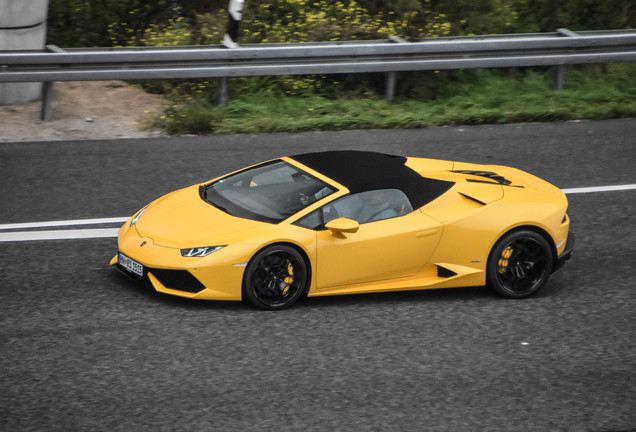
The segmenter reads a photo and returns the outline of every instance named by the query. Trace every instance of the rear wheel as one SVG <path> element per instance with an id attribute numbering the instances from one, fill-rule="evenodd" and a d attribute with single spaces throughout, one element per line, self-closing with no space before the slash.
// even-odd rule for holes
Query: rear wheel
<path id="1" fill-rule="evenodd" d="M 487 285 L 503 296 L 510 298 L 523 298 L 532 295 L 544 286 L 547 282 L 551 273 L 553 260 L 551 247 L 543 236 L 533 231 L 522 230 L 511 232 L 505 235 L 497 242 L 490 255 L 487 267 Z"/>
<path id="2" fill-rule="evenodd" d="M 265 310 L 277 310 L 286 308 L 292 305 L 303 295 L 308 281 L 308 271 L 304 259 L 298 251 L 288 245 L 273 245 L 265 248 L 257 253 L 250 261 L 246 269 L 243 281 L 243 298 L 256 307 Z"/>

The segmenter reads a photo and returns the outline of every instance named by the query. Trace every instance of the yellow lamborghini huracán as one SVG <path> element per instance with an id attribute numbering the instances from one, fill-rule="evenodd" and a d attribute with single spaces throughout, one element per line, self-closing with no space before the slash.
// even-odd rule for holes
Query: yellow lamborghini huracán
<path id="1" fill-rule="evenodd" d="M 396 156 L 364 151 L 330 151 L 282 157 L 165 195 L 143 208 L 120 228 L 117 254 L 110 262 L 127 275 L 152 285 L 157 292 L 198 299 L 225 300 L 245 300 L 258 308 L 274 310 L 288 307 L 304 296 L 315 296 L 487 285 L 503 296 L 514 298 L 528 297 L 546 284 L 550 275 L 572 255 L 575 240 L 569 230 L 568 203 L 563 191 L 531 174 L 509 167 Z"/>

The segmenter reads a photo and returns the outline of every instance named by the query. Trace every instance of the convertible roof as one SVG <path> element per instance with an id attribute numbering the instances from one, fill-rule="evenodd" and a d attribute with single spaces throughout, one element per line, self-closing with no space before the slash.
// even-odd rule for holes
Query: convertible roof
<path id="1" fill-rule="evenodd" d="M 397 189 L 403 191 L 410 201 L 414 209 L 422 206 L 446 192 L 455 183 L 423 177 L 412 169 L 405 165 L 407 158 L 403 157 L 374 152 L 345 150 L 308 153 L 292 156 L 290 158 L 322 174 L 343 185 L 353 193 L 379 189 Z"/>

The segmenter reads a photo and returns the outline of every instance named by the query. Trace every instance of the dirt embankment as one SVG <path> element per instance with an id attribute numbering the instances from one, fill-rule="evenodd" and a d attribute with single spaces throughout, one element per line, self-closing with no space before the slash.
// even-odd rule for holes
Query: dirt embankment
<path id="1" fill-rule="evenodd" d="M 59 82 L 54 84 L 54 97 L 52 105 L 51 122 L 39 121 L 40 102 L 11 106 L 0 106 L 0 142 L 42 141 L 130 138 L 152 137 L 162 135 L 157 131 L 141 130 L 150 116 L 159 112 L 166 103 L 162 96 L 149 94 L 140 89 L 119 81 L 99 81 L 95 82 Z"/>

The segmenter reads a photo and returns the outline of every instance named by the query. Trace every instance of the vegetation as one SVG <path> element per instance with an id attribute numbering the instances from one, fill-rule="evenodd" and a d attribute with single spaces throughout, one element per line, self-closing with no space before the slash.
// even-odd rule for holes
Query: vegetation
<path id="1" fill-rule="evenodd" d="M 223 107 L 214 107 L 217 80 L 153 81 L 142 83 L 148 91 L 164 93 L 174 104 L 152 123 L 174 133 L 221 133 L 358 128 L 387 128 L 495 122 L 636 116 L 636 89 L 632 79 L 636 70 L 633 65 L 568 67 L 565 89 L 557 92 L 551 89 L 551 74 L 548 69 L 457 71 L 400 73 L 395 102 L 381 100 L 385 77 L 380 74 L 245 78 L 231 79 L 229 103 Z M 247 0 L 240 36 L 240 43 L 278 43 L 315 41 L 384 39 L 393 35 L 411 39 L 458 35 L 552 31 L 560 27 L 581 30 L 633 27 L 636 23 L 636 2 L 630 0 L 470 0 L 397 0 L 390 2 L 375 0 L 269 0 L 262 2 Z M 50 0 L 49 42 L 61 46 L 130 46 L 218 45 L 228 22 L 225 9 L 229 0 Z"/>
<path id="2" fill-rule="evenodd" d="M 350 9 L 357 9 L 360 14 L 397 24 L 407 18 L 412 25 L 403 33 L 396 34 L 403 37 L 424 35 L 420 29 L 436 25 L 432 20 L 443 15 L 452 35 L 484 34 L 552 31 L 560 27 L 581 30 L 632 28 L 636 26 L 636 2 L 628 0 L 395 0 L 388 2 L 383 0 L 329 1 L 270 0 L 261 2 L 246 0 L 242 38 L 261 43 L 267 38 L 274 40 L 276 32 L 261 31 L 277 24 L 296 26 L 298 18 L 304 16 L 315 24 L 316 20 L 323 21 L 322 30 L 310 34 L 316 39 L 325 40 L 342 35 L 346 40 L 360 32 L 362 37 L 366 30 L 351 27 L 349 32 L 329 32 L 330 27 L 346 27 L 347 20 L 343 15 L 351 16 Z M 48 42 L 64 47 L 107 46 L 112 44 L 113 31 L 108 28 L 122 28 L 122 32 L 116 36 L 116 44 L 126 45 L 152 25 L 162 29 L 171 21 L 180 20 L 196 34 L 198 30 L 205 30 L 203 22 L 213 20 L 224 29 L 226 15 L 224 10 L 230 0 L 49 0 L 49 27 Z M 218 38 L 210 43 L 219 44 Z M 293 35 L 294 29 L 286 35 Z"/>
<path id="3" fill-rule="evenodd" d="M 569 68 L 564 90 L 552 91 L 552 76 L 548 71 L 530 70 L 512 73 L 484 70 L 458 72 L 452 81 L 433 73 L 417 73 L 424 79 L 439 83 L 438 95 L 434 99 L 400 98 L 393 102 L 387 102 L 374 93 L 361 94 L 355 97 L 345 94 L 332 98 L 314 94 L 306 94 L 301 97 L 290 97 L 283 94 L 264 91 L 246 96 L 236 95 L 224 106 L 218 107 L 204 99 L 196 99 L 189 103 L 174 104 L 151 125 L 161 127 L 171 134 L 192 134 L 265 133 L 291 131 L 334 130 L 360 128 L 412 128 L 449 125 L 612 118 L 636 116 L 636 64 L 621 64 L 605 67 Z"/>

